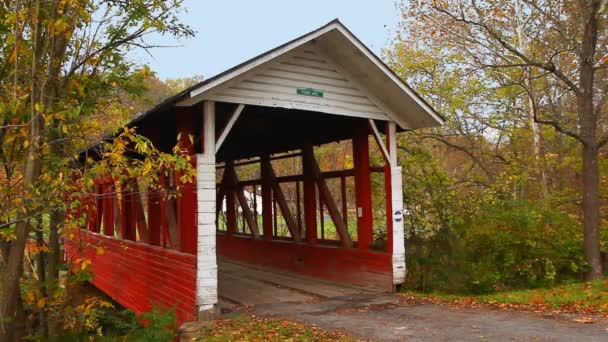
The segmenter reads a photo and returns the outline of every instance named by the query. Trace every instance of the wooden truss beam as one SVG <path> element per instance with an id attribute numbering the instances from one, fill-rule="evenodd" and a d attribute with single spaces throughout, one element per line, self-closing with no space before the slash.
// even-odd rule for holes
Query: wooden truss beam
<path id="1" fill-rule="evenodd" d="M 239 181 L 236 173 L 233 167 L 228 167 L 225 171 L 231 184 L 234 188 L 245 219 L 249 227 L 251 232 L 256 239 L 260 239 L 259 229 L 251 209 L 244 194 L 242 186 L 238 186 Z"/>
<path id="2" fill-rule="evenodd" d="M 161 246 L 161 207 L 160 202 L 162 199 L 161 195 L 160 190 L 153 187 L 149 187 L 147 194 L 148 203 L 147 207 L 148 217 L 149 243 L 155 246 Z"/>
<path id="3" fill-rule="evenodd" d="M 215 153 L 216 153 L 220 150 L 221 146 L 227 137 L 231 130 L 234 125 L 241 114 L 245 107 L 245 105 L 241 104 L 240 103 L 232 114 L 229 120 L 226 125 L 222 131 L 215 144 Z"/>
<path id="4" fill-rule="evenodd" d="M 300 152 L 294 152 L 292 153 L 288 153 L 275 155 L 271 156 L 267 156 L 271 161 L 291 158 L 300 156 L 303 154 Z M 259 157 L 254 157 L 254 158 L 243 160 L 237 162 L 233 162 L 234 167 L 235 166 L 242 166 L 260 163 L 264 157 L 258 158 Z M 220 169 L 225 168 L 225 164 L 226 163 L 222 164 L 221 163 L 216 166 L 216 169 Z"/>
<path id="5" fill-rule="evenodd" d="M 314 157 L 312 160 L 312 170 L 319 190 L 319 194 L 324 204 L 326 205 L 331 218 L 336 228 L 342 244 L 346 248 L 351 248 L 354 246 L 346 225 L 341 216 L 341 214 L 335 201 L 332 196 L 328 186 Z"/>
<path id="6" fill-rule="evenodd" d="M 268 241 L 271 241 L 273 237 L 273 206 L 274 208 L 272 197 L 272 184 L 269 182 L 268 169 L 263 166 L 267 164 L 265 163 L 270 163 L 269 155 L 265 155 L 261 157 L 262 162 L 261 167 L 261 179 L 258 181 L 261 185 L 262 207 L 262 224 L 264 239 Z M 254 186 L 257 186 L 255 182 Z"/>
<path id="7" fill-rule="evenodd" d="M 265 158 L 261 167 L 265 168 L 265 172 L 269 179 L 268 180 L 271 185 L 273 190 L 274 196 L 284 218 L 288 228 L 292 237 L 295 242 L 301 242 L 301 237 L 299 233 L 298 225 L 293 216 L 290 210 L 285 197 L 273 169 L 269 158 Z"/>
<path id="8" fill-rule="evenodd" d="M 149 234 L 145 214 L 143 203 L 141 197 L 140 189 L 136 178 L 133 182 L 133 187 L 134 195 L 133 193 L 134 205 L 134 213 L 136 216 L 136 223 L 137 231 L 139 235 L 139 240 L 149 244 Z"/>
<path id="9" fill-rule="evenodd" d="M 369 119 L 369 124 L 373 132 L 373 133 L 375 140 L 379 147 L 384 158 L 386 163 L 392 166 L 392 161 L 391 157 L 376 125 L 374 121 L 375 120 Z"/>

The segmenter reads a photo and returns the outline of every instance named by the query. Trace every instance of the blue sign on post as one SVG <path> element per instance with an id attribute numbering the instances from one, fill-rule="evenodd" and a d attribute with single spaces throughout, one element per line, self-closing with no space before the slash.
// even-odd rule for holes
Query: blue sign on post
<path id="1" fill-rule="evenodd" d="M 402 212 L 401 210 L 398 210 L 394 211 L 394 221 L 397 222 L 401 222 L 402 220 Z"/>

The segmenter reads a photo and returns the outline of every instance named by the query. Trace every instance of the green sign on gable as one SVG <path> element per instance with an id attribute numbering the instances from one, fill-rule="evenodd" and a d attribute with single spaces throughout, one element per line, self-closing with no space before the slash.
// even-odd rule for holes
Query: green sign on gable
<path id="1" fill-rule="evenodd" d="M 322 90 L 319 90 L 311 88 L 298 88 L 297 90 L 297 94 L 300 95 L 316 97 L 324 97 L 324 94 Z"/>

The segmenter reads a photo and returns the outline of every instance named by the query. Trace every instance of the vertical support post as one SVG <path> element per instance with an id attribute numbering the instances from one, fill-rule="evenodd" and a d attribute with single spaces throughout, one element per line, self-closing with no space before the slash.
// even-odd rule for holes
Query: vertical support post
<path id="1" fill-rule="evenodd" d="M 296 217 L 297 221 L 298 231 L 301 237 L 303 238 L 302 234 L 303 234 L 302 224 L 301 215 L 301 211 L 300 190 L 300 181 L 296 181 L 296 195 L 295 193 L 296 199 Z"/>
<path id="2" fill-rule="evenodd" d="M 128 180 L 121 185 L 122 196 L 121 197 L 121 202 L 122 232 L 122 239 L 134 241 L 136 240 L 136 229 L 135 212 L 133 204 L 134 200 L 133 191 L 135 191 L 132 184 L 132 180 Z"/>
<path id="3" fill-rule="evenodd" d="M 303 189 L 304 211 L 304 218 L 306 233 L 306 241 L 310 244 L 317 244 L 317 223 L 316 212 L 317 210 L 315 181 L 313 164 L 314 156 L 313 144 L 307 143 L 303 146 L 302 153 L 303 177 Z"/>
<path id="4" fill-rule="evenodd" d="M 114 236 L 114 204 L 113 202 L 115 197 L 112 193 L 112 182 L 111 178 L 107 179 L 102 186 L 103 200 L 103 208 L 102 212 L 103 218 L 103 234 L 107 236 Z"/>
<path id="5" fill-rule="evenodd" d="M 320 198 L 319 203 L 319 214 L 320 220 L 319 218 L 320 224 L 320 238 L 321 240 L 325 240 L 325 235 L 324 216 L 324 209 L 323 202 Z"/>
<path id="6" fill-rule="evenodd" d="M 392 211 L 391 215 L 392 221 L 392 256 L 393 284 L 396 285 L 404 283 L 406 274 L 405 253 L 405 237 L 403 217 L 403 198 L 402 175 L 402 170 L 401 166 L 397 166 L 396 127 L 395 122 L 389 122 L 387 134 L 390 138 L 388 146 L 392 166 L 391 171 L 391 203 Z"/>
<path id="7" fill-rule="evenodd" d="M 181 196 L 177 197 L 178 211 L 178 233 L 180 251 L 191 254 L 196 254 L 196 195 L 196 182 L 184 183 L 180 181 L 181 175 L 177 175 L 176 180 L 179 184 Z M 180 113 L 177 118 L 177 132 L 180 134 L 179 145 L 182 155 L 189 157 L 193 167 L 196 167 L 196 157 L 194 153 L 194 145 L 190 135 L 194 135 L 194 130 L 193 117 L 184 113 Z"/>
<path id="8" fill-rule="evenodd" d="M 197 234 L 196 238 L 197 246 L 197 272 L 196 299 L 199 320 L 210 319 L 216 315 L 216 306 L 218 298 L 217 288 L 218 284 L 217 277 L 216 234 L 216 195 L 215 140 L 215 102 L 205 101 L 202 133 L 203 139 L 203 153 L 198 155 L 196 161 L 197 175 L 196 179 L 197 197 Z"/>
<path id="9" fill-rule="evenodd" d="M 273 200 L 272 201 L 273 205 L 272 209 L 273 215 L 273 236 L 278 236 L 278 229 L 277 210 L 277 205 L 275 196 L 273 196 Z"/>
<path id="10" fill-rule="evenodd" d="M 371 185 L 370 166 L 369 143 L 368 137 L 369 133 L 367 124 L 357 130 L 353 139 L 353 153 L 355 177 L 356 209 L 357 207 L 357 225 L 358 249 L 368 249 L 373 240 L 373 223 L 372 200 Z"/>
<path id="11" fill-rule="evenodd" d="M 103 179 L 98 181 L 95 188 L 96 188 L 96 209 L 95 232 L 100 232 L 103 218 L 103 195 L 104 183 Z"/>
<path id="12" fill-rule="evenodd" d="M 100 194 L 101 194 L 100 185 L 100 181 L 95 181 L 94 185 L 92 190 L 93 194 L 89 195 L 88 206 L 88 227 L 89 231 L 98 233 L 99 232 L 101 212 L 102 210 L 100 203 L 101 203 Z"/>
<path id="13" fill-rule="evenodd" d="M 392 198 L 391 174 L 392 170 L 391 165 L 396 165 L 396 144 L 392 144 L 396 141 L 396 132 L 392 131 L 391 126 L 391 122 L 388 122 L 386 128 L 386 144 L 389 150 L 389 156 L 391 162 L 385 163 L 384 170 L 385 198 L 386 220 L 387 253 L 392 254 L 393 248 L 393 221 Z M 392 145 L 395 145 L 395 151 L 390 150 Z M 393 123 L 393 129 L 395 126 L 393 121 Z"/>
<path id="14" fill-rule="evenodd" d="M 260 161 L 262 185 L 261 183 L 262 191 L 262 202 L 263 238 L 268 241 L 272 240 L 273 236 L 273 205 L 272 186 L 269 171 L 266 166 L 270 163 L 270 155 L 263 155 Z"/>
<path id="15" fill-rule="evenodd" d="M 156 246 L 161 246 L 161 228 L 163 224 L 164 218 L 162 214 L 165 209 L 161 204 L 161 201 L 164 200 L 162 190 L 162 184 L 157 187 L 150 186 L 146 189 L 147 195 L 147 218 L 148 238 L 149 244 Z M 158 148 L 162 135 L 162 129 L 161 125 L 148 125 L 143 127 L 143 135 L 147 136 Z M 162 180 L 164 172 L 160 171 L 158 174 L 160 184 Z"/>
<path id="16" fill-rule="evenodd" d="M 169 225 L 169 220 L 172 219 L 168 214 L 169 210 L 167 203 L 166 197 L 169 186 L 169 182 L 166 175 L 161 170 L 160 179 L 160 183 L 161 191 L 159 195 L 160 199 L 159 203 L 160 219 L 161 240 L 161 244 L 163 248 L 172 247 L 174 246 L 174 241 L 171 236 Z"/>
<path id="17" fill-rule="evenodd" d="M 343 174 L 340 178 L 341 195 L 342 215 L 344 223 L 348 230 L 348 210 L 347 203 L 346 182 L 346 178 Z"/>
<path id="18" fill-rule="evenodd" d="M 226 182 L 224 182 L 225 193 L 226 201 L 226 216 L 227 234 L 232 235 L 237 232 L 237 225 L 236 198 L 236 194 L 235 189 L 237 185 L 232 181 L 232 177 L 228 176 L 228 172 L 233 168 L 233 161 L 226 161 L 226 167 L 224 168 L 224 172 L 226 175 Z"/>
<path id="19" fill-rule="evenodd" d="M 123 219 L 121 211 L 121 204 L 118 197 L 117 192 L 120 191 L 120 186 L 117 182 L 113 182 L 115 195 L 113 195 L 112 202 L 113 211 L 114 225 L 114 232 L 112 236 L 121 236 L 123 229 Z"/>
<path id="20" fill-rule="evenodd" d="M 257 199 L 257 184 L 254 184 L 252 187 L 253 191 L 252 192 L 253 196 L 252 201 L 253 199 L 253 210 L 254 220 L 256 224 L 259 228 L 258 220 Z"/>
<path id="21" fill-rule="evenodd" d="M 147 206 L 148 216 L 149 244 L 156 246 L 161 246 L 161 224 L 162 216 L 161 203 L 162 197 L 159 189 L 155 189 L 151 187 L 147 190 L 148 196 L 147 195 L 148 204 Z"/>

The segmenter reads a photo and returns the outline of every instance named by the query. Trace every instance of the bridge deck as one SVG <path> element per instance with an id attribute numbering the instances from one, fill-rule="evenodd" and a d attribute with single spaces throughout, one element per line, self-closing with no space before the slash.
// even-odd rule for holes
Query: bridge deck
<path id="1" fill-rule="evenodd" d="M 275 269 L 233 261 L 225 258 L 218 259 L 219 293 L 220 298 L 229 303 L 240 305 L 254 305 L 281 302 L 310 302 L 322 300 L 328 298 L 360 293 L 374 293 L 383 292 L 384 289 L 360 287 L 333 283 L 312 278 L 289 272 L 281 271 Z"/>

